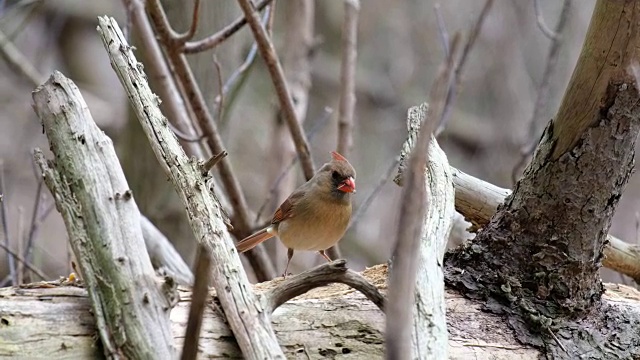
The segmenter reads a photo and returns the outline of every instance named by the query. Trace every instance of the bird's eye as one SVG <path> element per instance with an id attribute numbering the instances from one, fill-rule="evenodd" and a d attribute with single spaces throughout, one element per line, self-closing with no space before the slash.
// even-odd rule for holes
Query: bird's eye
<path id="1" fill-rule="evenodd" d="M 332 174 L 332 178 L 334 179 L 338 179 L 340 178 L 340 174 L 336 171 L 333 171 Z"/>

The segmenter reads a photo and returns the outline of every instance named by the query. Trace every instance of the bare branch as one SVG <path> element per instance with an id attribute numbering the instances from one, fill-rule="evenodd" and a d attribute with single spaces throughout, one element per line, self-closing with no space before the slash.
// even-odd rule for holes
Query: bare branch
<path id="1" fill-rule="evenodd" d="M 27 269 L 31 271 L 43 280 L 47 280 L 48 278 L 42 271 L 37 268 L 24 258 L 17 252 L 12 251 L 8 246 L 0 242 L 0 247 L 11 256 L 24 265 Z M 17 280 L 12 284 L 18 287 L 19 283 Z"/>
<path id="2" fill-rule="evenodd" d="M 181 360 L 192 360 L 197 358 L 198 352 L 198 346 L 200 338 L 200 332 L 209 289 L 211 260 L 211 256 L 205 245 L 199 243 L 197 249 L 195 275 L 195 282 L 192 290 L 191 305 L 189 311 L 187 326 L 185 333 L 185 341 L 181 356 Z"/>
<path id="3" fill-rule="evenodd" d="M 149 77 L 154 79 L 158 84 L 158 93 L 163 102 L 164 109 L 167 113 L 167 117 L 173 126 L 177 130 L 176 134 L 181 138 L 188 139 L 194 139 L 199 138 L 188 114 L 186 106 L 174 80 L 173 71 L 170 70 L 168 66 L 145 11 L 145 1 L 139 0 L 121 0 L 128 10 L 132 24 L 139 35 L 140 45 L 149 60 L 145 64 L 145 68 L 148 72 Z M 200 145 L 195 143 L 196 141 L 185 140 L 182 144 L 189 156 L 193 156 L 204 159 L 205 155 Z"/>
<path id="4" fill-rule="evenodd" d="M 440 4 L 435 2 L 434 6 L 434 10 L 436 17 L 436 21 L 438 28 L 438 33 L 440 37 L 441 47 L 442 45 L 445 59 L 449 56 L 450 51 L 449 47 L 450 43 L 449 35 L 447 31 L 445 23 L 442 15 L 440 11 Z"/>
<path id="5" fill-rule="evenodd" d="M 395 158 L 394 160 L 385 172 L 383 173 L 374 187 L 365 198 L 361 203 L 355 213 L 352 217 L 350 222 L 349 227 L 350 228 L 357 224 L 360 219 L 366 212 L 370 205 L 380 192 L 383 187 L 388 181 L 395 170 L 396 170 L 399 163 L 399 158 Z"/>
<path id="6" fill-rule="evenodd" d="M 269 193 L 263 202 L 258 211 L 256 217 L 256 222 L 259 222 L 262 214 L 264 210 L 275 194 L 281 182 L 291 170 L 295 165 L 299 158 L 297 155 L 291 161 L 288 166 L 284 169 L 276 179 L 270 189 Z M 312 141 L 319 132 L 321 130 L 327 125 L 332 113 L 333 113 L 333 108 L 325 107 L 323 116 L 321 117 L 309 131 L 307 135 L 309 141 Z"/>
<path id="7" fill-rule="evenodd" d="M 357 290 L 363 294 L 383 311 L 385 308 L 385 298 L 376 287 L 361 275 L 347 268 L 345 260 L 338 260 L 332 262 L 323 264 L 315 268 L 293 276 L 289 277 L 278 284 L 278 286 L 268 291 L 265 296 L 267 302 L 266 309 L 270 313 L 286 302 L 313 289 L 335 283 L 343 283 Z"/>
<path id="8" fill-rule="evenodd" d="M 353 140 L 352 136 L 356 100 L 355 87 L 356 75 L 358 18 L 360 6 L 359 0 L 344 0 L 344 6 L 345 16 L 343 24 L 342 37 L 341 89 L 341 93 L 338 116 L 338 136 L 337 151 L 341 154 L 348 158 L 351 149 L 353 145 Z"/>
<path id="9" fill-rule="evenodd" d="M 37 186 L 32 215 L 29 228 L 29 232 L 27 236 L 26 242 L 26 246 L 23 253 L 24 258 L 28 261 L 31 261 L 33 245 L 34 239 L 40 224 L 41 200 L 43 195 L 43 191 L 44 187 L 42 178 L 39 173 L 36 173 Z M 31 164 L 35 165 L 34 160 Z"/>
<path id="10" fill-rule="evenodd" d="M 425 169 L 428 159 L 428 150 L 432 133 L 436 130 L 438 121 L 443 115 L 448 90 L 454 71 L 454 60 L 457 55 L 459 36 L 456 36 L 453 41 L 451 52 L 434 83 L 430 93 L 431 109 L 427 112 L 426 107 L 410 109 L 408 118 L 418 122 L 420 129 L 415 141 L 415 145 L 410 153 L 407 166 L 405 170 L 397 238 L 393 253 L 391 273 L 389 279 L 389 298 L 385 336 L 387 349 L 386 354 L 387 359 L 412 359 L 411 351 L 407 351 L 411 346 L 411 337 L 414 321 L 412 320 L 414 306 L 418 261 L 418 253 L 423 218 L 431 200 L 427 198 L 425 186 Z"/>
<path id="11" fill-rule="evenodd" d="M 216 106 L 220 106 L 222 100 L 228 96 L 232 91 L 237 93 L 237 88 L 242 84 L 245 77 L 248 73 L 248 71 L 254 63 L 257 53 L 257 45 L 254 41 L 244 61 L 229 77 L 223 86 L 220 94 L 215 98 L 214 102 Z M 263 24 L 267 27 L 267 31 L 269 32 L 269 22 L 273 13 L 275 3 L 266 9 L 262 19 Z M 231 101 L 226 105 L 229 107 L 233 101 Z M 222 121 L 222 117 L 219 116 L 219 120 Z"/>
<path id="12" fill-rule="evenodd" d="M 166 15 L 159 0 L 149 0 L 147 8 L 150 16 L 156 27 L 163 43 L 167 48 L 168 57 L 182 86 L 184 96 L 188 101 L 204 134 L 207 138 L 207 144 L 213 154 L 218 154 L 225 150 L 217 125 L 212 116 L 185 56 L 176 49 L 170 37 L 171 33 Z M 250 222 L 248 206 L 238 180 L 233 170 L 231 163 L 227 157 L 220 162 L 219 170 L 221 179 L 233 208 L 233 224 L 239 238 L 249 235 L 252 227 Z M 276 276 L 275 267 L 261 245 L 244 254 L 246 254 L 259 281 L 265 281 Z"/>
<path id="13" fill-rule="evenodd" d="M 18 248 L 16 252 L 19 254 L 23 253 L 24 231 L 24 207 L 19 205 L 17 209 L 18 217 L 18 232 L 17 236 Z M 17 284 L 15 285 L 20 285 L 24 283 L 24 263 L 18 261 L 17 276 Z"/>
<path id="14" fill-rule="evenodd" d="M 40 84 L 42 77 L 40 73 L 24 55 L 10 40 L 1 30 L 0 32 L 0 51 L 5 60 L 10 67 L 18 71 L 34 87 Z"/>
<path id="15" fill-rule="evenodd" d="M 228 38 L 234 34 L 244 26 L 248 22 L 244 17 L 240 17 L 220 31 L 213 35 L 201 40 L 193 42 L 187 42 L 184 46 L 182 50 L 185 54 L 192 54 L 208 50 L 216 47 L 222 43 Z M 274 0 L 262 0 L 255 5 L 255 9 L 258 11 L 262 10 Z"/>
<path id="16" fill-rule="evenodd" d="M 4 250 L 9 249 L 9 235 L 8 226 L 6 205 L 7 201 L 6 194 L 4 172 L 4 163 L 3 159 L 0 159 L 0 195 L 2 195 L 2 198 L 0 198 L 0 219 L 2 223 L 4 239 Z M 8 265 L 10 273 L 9 275 L 13 285 L 17 284 L 17 266 L 15 262 L 14 256 L 7 251 L 7 257 Z"/>
<path id="17" fill-rule="evenodd" d="M 305 178 L 308 180 L 312 178 L 315 172 L 313 161 L 311 157 L 309 145 L 300 123 L 297 118 L 283 70 L 273 45 L 265 29 L 262 25 L 254 7 L 249 0 L 238 0 L 238 1 L 253 32 L 260 52 L 267 66 L 279 100 L 281 110 L 288 125 L 299 157 L 301 162 Z"/>
<path id="18" fill-rule="evenodd" d="M 493 4 L 493 0 L 486 0 L 486 1 L 477 19 L 470 31 L 461 56 L 457 63 L 454 66 L 454 75 L 448 91 L 442 117 L 439 121 L 439 123 L 436 135 L 440 134 L 444 129 L 449 118 L 458 93 L 458 91 L 462 82 L 462 72 L 464 68 L 471 50 L 472 50 L 477 38 L 481 31 L 482 26 Z M 447 56 L 451 55 L 447 51 Z"/>
<path id="19" fill-rule="evenodd" d="M 185 142 L 199 142 L 205 139 L 207 137 L 204 135 L 197 135 L 193 136 L 186 134 L 180 130 L 173 124 L 169 122 L 168 125 L 177 137 L 181 140 Z"/>
<path id="20" fill-rule="evenodd" d="M 217 116 L 219 122 L 223 119 L 223 114 L 225 103 L 224 104 L 225 99 L 223 90 L 222 71 L 220 62 L 219 62 L 216 54 L 214 52 L 213 57 L 213 63 L 216 71 L 218 86 L 218 90 L 219 94 L 216 99 L 217 109 Z"/>
<path id="21" fill-rule="evenodd" d="M 562 10 L 556 27 L 555 32 L 551 38 L 551 44 L 547 58 L 546 66 L 539 86 L 532 116 L 529 121 L 529 126 L 528 137 L 523 140 L 520 159 L 513 169 L 511 179 L 514 184 L 517 180 L 518 174 L 534 151 L 537 145 L 538 134 L 539 132 L 538 127 L 546 121 L 545 116 L 549 111 L 549 104 L 551 93 L 551 81 L 557 69 L 560 50 L 563 43 L 563 33 L 571 8 L 571 0 L 564 0 Z M 536 0 L 536 9 L 539 1 Z"/>
<path id="22" fill-rule="evenodd" d="M 181 43 L 191 40 L 195 34 L 197 30 L 199 18 L 200 0 L 195 0 L 194 8 L 193 12 L 191 25 L 188 31 L 184 34 L 178 36 L 176 40 Z"/>
<path id="23" fill-rule="evenodd" d="M 283 353 L 277 341 L 270 321 L 261 309 L 260 301 L 253 292 L 232 241 L 224 223 L 220 205 L 206 188 L 205 182 L 196 163 L 187 157 L 176 139 L 165 125 L 166 121 L 159 108 L 157 102 L 147 83 L 143 72 L 130 47 L 125 43 L 119 27 L 113 18 L 100 17 L 99 28 L 103 43 L 108 51 L 112 65 L 128 95 L 132 99 L 131 103 L 155 154 L 166 173 L 172 180 L 185 207 L 196 239 L 207 247 L 211 254 L 213 263 L 212 280 L 229 325 L 245 357 L 267 359 L 283 357 Z"/>
<path id="24" fill-rule="evenodd" d="M 536 20 L 538 27 L 545 36 L 551 40 L 555 42 L 558 33 L 551 30 L 547 25 L 544 19 L 540 6 L 540 0 L 534 0 L 534 8 L 536 16 Z"/>

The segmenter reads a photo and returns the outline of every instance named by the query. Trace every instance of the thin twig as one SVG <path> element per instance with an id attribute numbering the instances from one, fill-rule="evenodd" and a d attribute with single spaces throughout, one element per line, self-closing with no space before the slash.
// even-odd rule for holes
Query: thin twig
<path id="1" fill-rule="evenodd" d="M 341 74 L 341 91 L 338 115 L 338 136 L 337 151 L 344 156 L 348 158 L 353 142 L 353 125 L 356 100 L 355 87 L 357 52 L 357 41 L 358 19 L 360 5 L 359 0 L 344 0 L 344 7 L 345 14 L 342 33 L 342 51 Z"/>
<path id="2" fill-rule="evenodd" d="M 254 63 L 257 53 L 257 45 L 255 41 L 254 41 L 243 63 L 232 73 L 224 84 L 222 88 L 222 93 L 216 97 L 214 103 L 219 104 L 222 98 L 227 96 L 232 89 L 232 86 L 236 85 L 240 79 L 244 78 L 243 74 L 244 76 Z M 273 12 L 273 5 L 270 5 L 265 11 L 263 15 L 262 22 L 268 27 L 270 16 Z"/>
<path id="3" fill-rule="evenodd" d="M 549 327 L 547 330 L 554 340 L 563 351 L 568 355 L 570 355 L 568 351 L 559 339 L 555 334 Z"/>
<path id="4" fill-rule="evenodd" d="M 185 43 L 182 51 L 186 54 L 192 54 L 208 50 L 216 47 L 222 43 L 228 38 L 230 37 L 243 27 L 248 22 L 244 17 L 240 17 L 218 32 L 204 39 L 198 41 Z M 255 7 L 256 11 L 261 11 L 273 0 L 263 0 L 256 4 Z"/>
<path id="5" fill-rule="evenodd" d="M 195 0 L 193 12 L 191 25 L 189 29 L 186 33 L 179 35 L 176 39 L 178 42 L 183 43 L 192 39 L 195 34 L 197 30 L 199 18 L 200 0 Z"/>
<path id="6" fill-rule="evenodd" d="M 177 135 L 175 128 L 179 130 L 181 134 L 188 134 L 183 138 L 194 138 L 191 134 L 196 134 L 196 130 L 192 124 L 187 108 L 179 91 L 173 75 L 166 61 L 148 17 L 145 11 L 145 1 L 133 0 L 121 0 L 129 12 L 132 24 L 139 36 L 141 47 L 149 60 L 145 64 L 145 68 L 148 72 L 149 77 L 157 80 L 159 96 L 163 102 L 167 117 L 173 126 L 172 128 Z M 183 141 L 182 145 L 189 156 L 193 156 L 197 158 L 203 158 L 205 154 L 200 144 Z"/>
<path id="7" fill-rule="evenodd" d="M 538 132 L 537 127 L 545 120 L 544 116 L 548 113 L 551 93 L 552 78 L 556 71 L 558 64 L 560 50 L 563 42 L 563 34 L 571 6 L 571 0 L 565 0 L 563 6 L 551 43 L 543 76 L 538 90 L 533 112 L 529 122 L 528 138 L 523 141 L 520 158 L 518 162 L 514 167 L 511 175 L 512 183 L 516 183 L 518 174 L 525 165 L 530 156 L 532 155 L 537 145 L 536 136 Z"/>
<path id="8" fill-rule="evenodd" d="M 185 341 L 181 356 L 181 360 L 189 360 L 196 359 L 198 352 L 198 346 L 202 322 L 202 318 L 206 304 L 208 294 L 210 279 L 211 255 L 206 247 L 203 243 L 199 243 L 197 249 L 194 284 L 191 297 L 191 304 L 189 312 L 187 325 L 185 333 Z"/>
<path id="9" fill-rule="evenodd" d="M 221 121 L 223 117 L 223 112 L 225 104 L 224 103 L 224 98 L 223 87 L 222 74 L 221 65 L 215 53 L 214 54 L 212 59 L 216 70 L 219 94 L 216 100 L 217 110 L 217 117 L 218 121 Z"/>
<path id="10" fill-rule="evenodd" d="M 17 269 L 13 254 L 8 251 L 9 247 L 9 235 L 8 226 L 6 205 L 7 201 L 5 188 L 4 167 L 4 161 L 0 158 L 0 194 L 2 194 L 2 201 L 0 201 L 0 216 L 2 224 L 3 230 L 4 240 L 4 244 L 3 248 L 7 251 L 7 258 L 12 284 L 17 284 Z"/>
<path id="11" fill-rule="evenodd" d="M 265 295 L 267 302 L 266 311 L 270 313 L 289 300 L 295 297 L 303 294 L 315 288 L 334 283 L 343 283 L 357 290 L 363 294 L 384 312 L 385 310 L 385 298 L 376 287 L 361 275 L 347 268 L 346 261 L 341 259 L 328 263 L 323 264 L 305 272 L 290 277 L 278 284 L 278 286 L 268 291 Z"/>
<path id="12" fill-rule="evenodd" d="M 44 210 L 45 209 L 42 213 L 38 218 L 38 223 L 42 223 L 55 207 L 55 202 L 51 201 L 47 206 L 43 206 Z"/>
<path id="13" fill-rule="evenodd" d="M 459 42 L 459 36 L 454 36 L 450 55 L 446 60 L 431 90 L 430 97 L 430 108 L 422 123 L 415 147 L 411 153 L 405 173 L 396 244 L 393 253 L 393 263 L 389 279 L 389 295 L 386 332 L 387 359 L 411 359 L 411 331 L 413 323 L 412 317 L 415 291 L 418 248 L 423 216 L 430 200 L 427 196 L 425 185 L 425 169 L 428 159 L 428 148 L 432 134 L 436 130 L 438 120 L 442 117 L 445 106 L 449 85 L 454 75 L 455 58 Z"/>
<path id="14" fill-rule="evenodd" d="M 31 264 L 18 253 L 11 250 L 6 244 L 0 243 L 0 248 L 1 248 L 16 260 L 24 265 L 27 269 L 31 271 L 43 280 L 47 280 L 47 276 L 40 270 Z M 17 280 L 13 284 L 17 286 L 18 285 Z"/>
<path id="15" fill-rule="evenodd" d="M 255 222 L 259 222 L 262 214 L 264 210 L 271 200 L 275 194 L 279 186 L 282 181 L 296 164 L 299 158 L 296 155 L 291 161 L 287 167 L 282 171 L 276 179 L 271 187 L 266 199 L 265 199 L 260 207 L 256 216 Z M 309 141 L 312 141 L 319 132 L 327 125 L 332 113 L 333 113 L 333 109 L 325 106 L 323 116 L 319 119 L 309 131 L 307 135 Z"/>
<path id="16" fill-rule="evenodd" d="M 40 172 L 35 168 L 35 161 L 32 161 L 32 165 L 34 166 L 34 174 L 37 180 L 37 186 L 30 226 L 30 228 L 26 242 L 26 247 L 23 253 L 24 258 L 28 261 L 32 261 L 32 254 L 33 244 L 37 230 L 40 224 L 39 220 L 40 216 L 41 206 L 41 199 L 43 195 L 43 191 L 44 189 L 42 176 Z"/>
<path id="17" fill-rule="evenodd" d="M 304 175 L 307 180 L 311 179 L 315 173 L 313 161 L 311 157 L 309 145 L 300 123 L 297 118 L 283 70 L 274 47 L 253 6 L 249 0 L 237 0 L 244 13 L 258 45 L 258 48 L 266 64 L 277 94 L 279 99 L 280 107 L 290 131 L 303 169 Z"/>
<path id="18" fill-rule="evenodd" d="M 453 71 L 454 75 L 447 91 L 447 96 L 442 115 L 436 131 L 436 135 L 440 134 L 444 129 L 449 118 L 458 94 L 462 81 L 462 72 L 465 66 L 470 53 L 481 31 L 482 26 L 493 4 L 493 0 L 486 0 L 484 5 L 472 28 L 470 29 L 469 34 L 460 58 L 454 66 Z M 447 58 L 449 56 L 449 52 L 445 50 Z"/>
<path id="19" fill-rule="evenodd" d="M 40 73 L 24 55 L 10 40 L 5 34 L 4 32 L 0 31 L 0 52 L 9 66 L 14 69 L 26 79 L 34 87 L 40 84 L 42 78 Z"/>
<path id="20" fill-rule="evenodd" d="M 351 219 L 349 226 L 349 228 L 353 227 L 361 218 L 366 212 L 370 205 L 380 192 L 383 187 L 390 179 L 397 168 L 400 160 L 399 158 L 395 158 L 394 160 L 388 168 L 382 175 L 374 187 L 365 198 L 355 212 Z"/>
<path id="21" fill-rule="evenodd" d="M 556 33 L 550 29 L 547 25 L 544 19 L 541 9 L 540 5 L 539 0 L 534 0 L 534 9 L 536 17 L 537 26 L 546 37 L 553 41 L 555 41 L 558 34 L 557 30 Z"/>
<path id="22" fill-rule="evenodd" d="M 266 20 L 265 27 L 267 34 L 271 37 L 272 35 L 272 31 L 274 23 L 275 17 L 276 1 L 274 0 L 273 1 L 265 13 L 266 17 Z"/>
<path id="23" fill-rule="evenodd" d="M 21 254 L 23 252 L 24 230 L 24 209 L 22 206 L 18 206 L 17 210 L 18 216 L 18 232 L 17 236 L 18 244 L 18 248 L 16 252 L 17 254 Z M 17 283 L 13 285 L 20 285 L 24 283 L 24 263 L 19 262 L 17 272 Z"/>
<path id="24" fill-rule="evenodd" d="M 211 114 L 184 54 L 175 48 L 175 40 L 171 37 L 174 32 L 171 28 L 163 8 L 159 0 L 148 0 L 147 9 L 160 37 L 161 41 L 167 49 L 168 58 L 180 83 L 184 96 L 188 101 L 203 132 L 207 137 L 207 144 L 211 152 L 216 154 L 225 150 L 217 125 Z M 236 230 L 235 236 L 242 238 L 250 234 L 251 228 L 247 203 L 229 160 L 225 158 L 220 162 L 219 171 L 222 182 L 226 190 L 233 208 L 234 219 L 233 226 Z M 245 253 L 259 281 L 269 280 L 276 276 L 275 267 L 261 245 Z"/>
<path id="25" fill-rule="evenodd" d="M 353 144 L 353 136 L 354 116 L 356 101 L 356 95 L 355 91 L 356 83 L 357 41 L 358 19 L 360 7 L 359 0 L 344 0 L 344 18 L 342 32 L 342 50 L 341 73 L 341 92 L 339 105 L 337 151 L 348 158 Z M 337 259 L 341 257 L 341 253 L 339 249 L 339 245 L 336 244 L 327 250 L 327 255 L 333 259 Z"/>
<path id="26" fill-rule="evenodd" d="M 434 6 L 434 10 L 436 18 L 436 23 L 438 28 L 438 32 L 445 58 L 449 56 L 449 46 L 450 41 L 448 32 L 447 32 L 445 23 L 442 15 L 440 11 L 440 4 L 435 2 Z"/>
<path id="27" fill-rule="evenodd" d="M 224 158 L 229 154 L 225 151 L 223 151 L 213 156 L 203 164 L 203 169 L 207 172 L 208 172 L 217 164 Z"/>
<path id="28" fill-rule="evenodd" d="M 199 142 L 206 138 L 206 135 L 202 134 L 203 135 L 198 135 L 192 136 L 185 133 L 178 129 L 175 125 L 170 122 L 167 122 L 168 127 L 172 130 L 178 139 L 179 139 L 185 142 Z"/>
<path id="29" fill-rule="evenodd" d="M 635 214 L 635 245 L 640 245 L 640 212 L 636 211 Z"/>

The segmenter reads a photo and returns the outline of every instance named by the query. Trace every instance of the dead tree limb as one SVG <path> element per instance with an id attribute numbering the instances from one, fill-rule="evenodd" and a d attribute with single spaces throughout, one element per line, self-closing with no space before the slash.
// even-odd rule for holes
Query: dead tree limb
<path id="1" fill-rule="evenodd" d="M 274 329 L 288 359 L 301 359 L 322 360 L 332 356 L 336 358 L 379 359 L 383 357 L 385 316 L 379 308 L 358 292 L 341 284 L 334 284 L 310 292 L 282 305 L 272 315 Z M 50 282 L 32 284 L 21 287 L 0 288 L 0 302 L 2 331 L 0 331 L 0 358 L 14 358 L 33 359 L 42 358 L 44 354 L 55 354 L 58 359 L 101 359 L 100 348 L 95 341 L 96 328 L 85 289 L 72 286 L 62 286 Z M 521 345 L 498 316 L 482 311 L 482 306 L 452 291 L 446 290 L 446 304 L 450 359 L 511 360 L 532 360 L 540 358 L 541 352 L 530 346 Z M 230 358 L 235 359 L 242 358 L 242 354 L 221 312 L 208 305 L 205 309 L 198 355 L 203 359 Z M 179 287 L 180 300 L 171 312 L 172 332 L 177 348 L 182 349 L 192 293 Z M 608 284 L 604 300 L 624 311 L 638 311 L 640 292 L 627 286 Z M 386 291 L 387 270 L 385 265 L 377 265 L 359 274 L 382 292 Z M 256 292 L 268 292 L 281 285 L 284 281 L 280 278 L 254 286 Z M 216 292 L 211 290 L 208 296 L 215 298 Z"/>
<path id="2" fill-rule="evenodd" d="M 33 94 L 34 108 L 42 123 L 55 159 L 47 162 L 42 152 L 36 151 L 35 157 L 48 187 L 55 198 L 57 209 L 61 213 L 88 292 L 105 354 L 108 358 L 171 359 L 175 356 L 169 321 L 171 298 L 156 281 L 151 262 L 146 252 L 140 225 L 140 215 L 117 158 L 111 141 L 95 124 L 77 87 L 59 72 L 55 72 L 45 84 L 37 88 Z"/>
<path id="3" fill-rule="evenodd" d="M 425 172 L 425 183 L 430 201 L 423 220 L 418 251 L 418 261 L 416 283 L 412 340 L 413 358 L 425 358 L 444 359 L 448 358 L 448 332 L 447 334 L 444 294 L 443 256 L 446 248 L 454 212 L 454 191 L 451 171 L 446 156 L 433 137 L 428 148 L 429 157 Z M 407 124 L 409 135 L 403 146 L 401 159 L 405 160 L 415 145 L 421 123 L 420 115 L 425 116 L 427 109 L 427 104 L 423 104 L 410 110 Z"/>
<path id="4" fill-rule="evenodd" d="M 172 181 L 186 208 L 187 214 L 196 239 L 211 251 L 213 267 L 212 280 L 230 327 L 245 357 L 252 359 L 283 359 L 284 355 L 276 339 L 270 320 L 264 312 L 260 299 L 252 291 L 247 277 L 223 220 L 220 204 L 216 201 L 205 185 L 206 179 L 202 177 L 202 167 L 197 161 L 188 159 L 174 134 L 167 125 L 167 121 L 158 108 L 158 98 L 150 90 L 141 64 L 137 62 L 131 48 L 127 43 L 116 21 L 112 18 L 100 17 L 98 28 L 114 69 L 130 99 L 133 108 L 160 164 Z"/>

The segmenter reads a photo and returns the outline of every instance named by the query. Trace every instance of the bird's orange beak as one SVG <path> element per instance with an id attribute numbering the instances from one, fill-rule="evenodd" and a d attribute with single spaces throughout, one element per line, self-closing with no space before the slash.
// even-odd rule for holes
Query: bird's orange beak
<path id="1" fill-rule="evenodd" d="M 356 191 L 356 186 L 353 177 L 350 177 L 346 179 L 337 187 L 338 190 L 349 193 L 355 193 Z"/>

